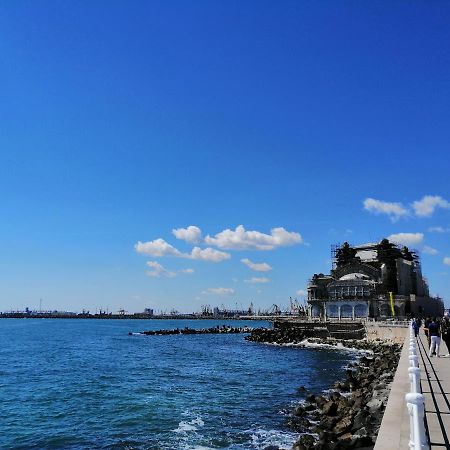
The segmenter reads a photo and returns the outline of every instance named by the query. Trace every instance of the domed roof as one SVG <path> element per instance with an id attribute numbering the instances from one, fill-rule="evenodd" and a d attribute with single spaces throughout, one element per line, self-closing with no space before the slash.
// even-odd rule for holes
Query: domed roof
<path id="1" fill-rule="evenodd" d="M 339 279 L 344 281 L 347 280 L 370 280 L 370 277 L 367 275 L 360 273 L 351 273 L 343 276 Z"/>

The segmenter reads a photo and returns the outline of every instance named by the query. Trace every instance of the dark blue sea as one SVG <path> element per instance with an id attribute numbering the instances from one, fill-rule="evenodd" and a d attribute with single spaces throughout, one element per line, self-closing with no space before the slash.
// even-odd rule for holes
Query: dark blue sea
<path id="1" fill-rule="evenodd" d="M 237 326 L 271 326 L 266 322 L 221 321 L 18 319 L 0 319 L 0 449 L 262 449 L 272 444 L 288 449 L 298 436 L 290 431 L 286 424 L 289 412 L 306 395 L 297 391 L 298 386 L 306 386 L 309 393 L 317 393 L 330 387 L 333 382 L 342 376 L 346 365 L 355 358 L 354 353 L 339 350 L 285 347 L 246 342 L 241 334 L 146 336 L 129 336 L 128 332 L 166 328 L 202 328 L 225 324 Z"/>

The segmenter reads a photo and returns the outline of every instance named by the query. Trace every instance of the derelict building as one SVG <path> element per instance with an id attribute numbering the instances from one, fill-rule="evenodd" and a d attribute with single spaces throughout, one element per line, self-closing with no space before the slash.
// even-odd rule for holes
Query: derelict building
<path id="1" fill-rule="evenodd" d="M 400 247 L 384 238 L 380 243 L 352 246 L 346 243 L 332 247 L 332 269 L 329 275 L 314 274 L 308 285 L 308 313 L 311 318 L 338 319 L 405 317 L 412 315 L 443 315 L 444 308 L 442 300 L 437 297 L 430 297 L 427 281 L 423 278 L 418 253 L 405 247 Z"/>

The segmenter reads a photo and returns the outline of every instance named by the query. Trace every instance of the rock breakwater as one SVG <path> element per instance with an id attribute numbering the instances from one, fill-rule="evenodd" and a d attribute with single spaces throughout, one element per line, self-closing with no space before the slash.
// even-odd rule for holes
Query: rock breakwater
<path id="1" fill-rule="evenodd" d="M 401 346 L 397 344 L 387 344 L 383 342 L 356 342 L 342 342 L 349 347 L 372 351 L 371 355 L 364 355 L 347 369 L 345 378 L 335 383 L 330 395 L 311 395 L 307 397 L 306 402 L 295 409 L 291 425 L 296 431 L 304 433 L 293 447 L 294 450 L 313 450 L 362 449 L 373 449 L 390 392 L 390 385 L 393 379 L 400 356 Z"/>
<path id="2" fill-rule="evenodd" d="M 129 335 L 180 335 L 178 334 L 186 335 L 205 334 L 209 334 L 246 333 L 250 333 L 256 331 L 256 329 L 251 327 L 243 326 L 245 327 L 235 327 L 223 325 L 209 328 L 194 329 L 187 327 L 183 328 L 169 329 L 156 330 L 144 331 L 137 333 L 128 332 Z"/>
<path id="3" fill-rule="evenodd" d="M 305 332 L 297 328 L 275 328 L 273 329 L 259 328 L 252 330 L 250 335 L 245 337 L 246 340 L 256 342 L 262 343 L 283 344 L 300 344 L 306 337 Z"/>
<path id="4" fill-rule="evenodd" d="M 390 388 L 400 357 L 401 345 L 382 341 L 323 339 L 309 338 L 295 329 L 289 330 L 256 330 L 245 338 L 250 341 L 283 345 L 314 346 L 337 346 L 364 351 L 364 354 L 347 368 L 345 378 L 335 382 L 329 394 L 311 395 L 306 397 L 305 401 L 294 409 L 288 421 L 288 426 L 302 435 L 293 447 L 293 450 L 312 450 L 373 449 L 390 392 Z M 307 394 L 307 387 L 300 386 L 298 391 Z"/>

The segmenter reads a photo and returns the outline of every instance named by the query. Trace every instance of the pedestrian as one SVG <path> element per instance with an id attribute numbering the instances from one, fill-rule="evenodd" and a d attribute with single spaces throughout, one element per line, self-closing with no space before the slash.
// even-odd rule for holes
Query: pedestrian
<path id="1" fill-rule="evenodd" d="M 414 319 L 412 323 L 413 331 L 414 329 L 414 331 L 416 339 L 419 333 L 420 325 L 419 327 L 418 319 Z"/>
<path id="2" fill-rule="evenodd" d="M 447 347 L 448 352 L 446 356 L 449 357 L 450 355 L 450 321 L 448 317 L 444 317 L 444 318 L 441 325 L 442 339 L 445 343 Z"/>
<path id="3" fill-rule="evenodd" d="M 430 339 L 429 333 L 428 331 L 428 327 L 431 322 L 431 318 L 429 317 L 428 316 L 425 320 L 424 325 L 424 332 L 427 338 L 428 346 L 429 348 L 431 344 Z"/>
<path id="4" fill-rule="evenodd" d="M 439 353 L 440 347 L 441 335 L 440 324 L 435 317 L 434 317 L 431 323 L 429 324 L 428 329 L 428 334 L 431 341 L 431 343 L 429 349 L 429 355 L 431 358 L 436 351 L 436 357 L 440 357 Z"/>

